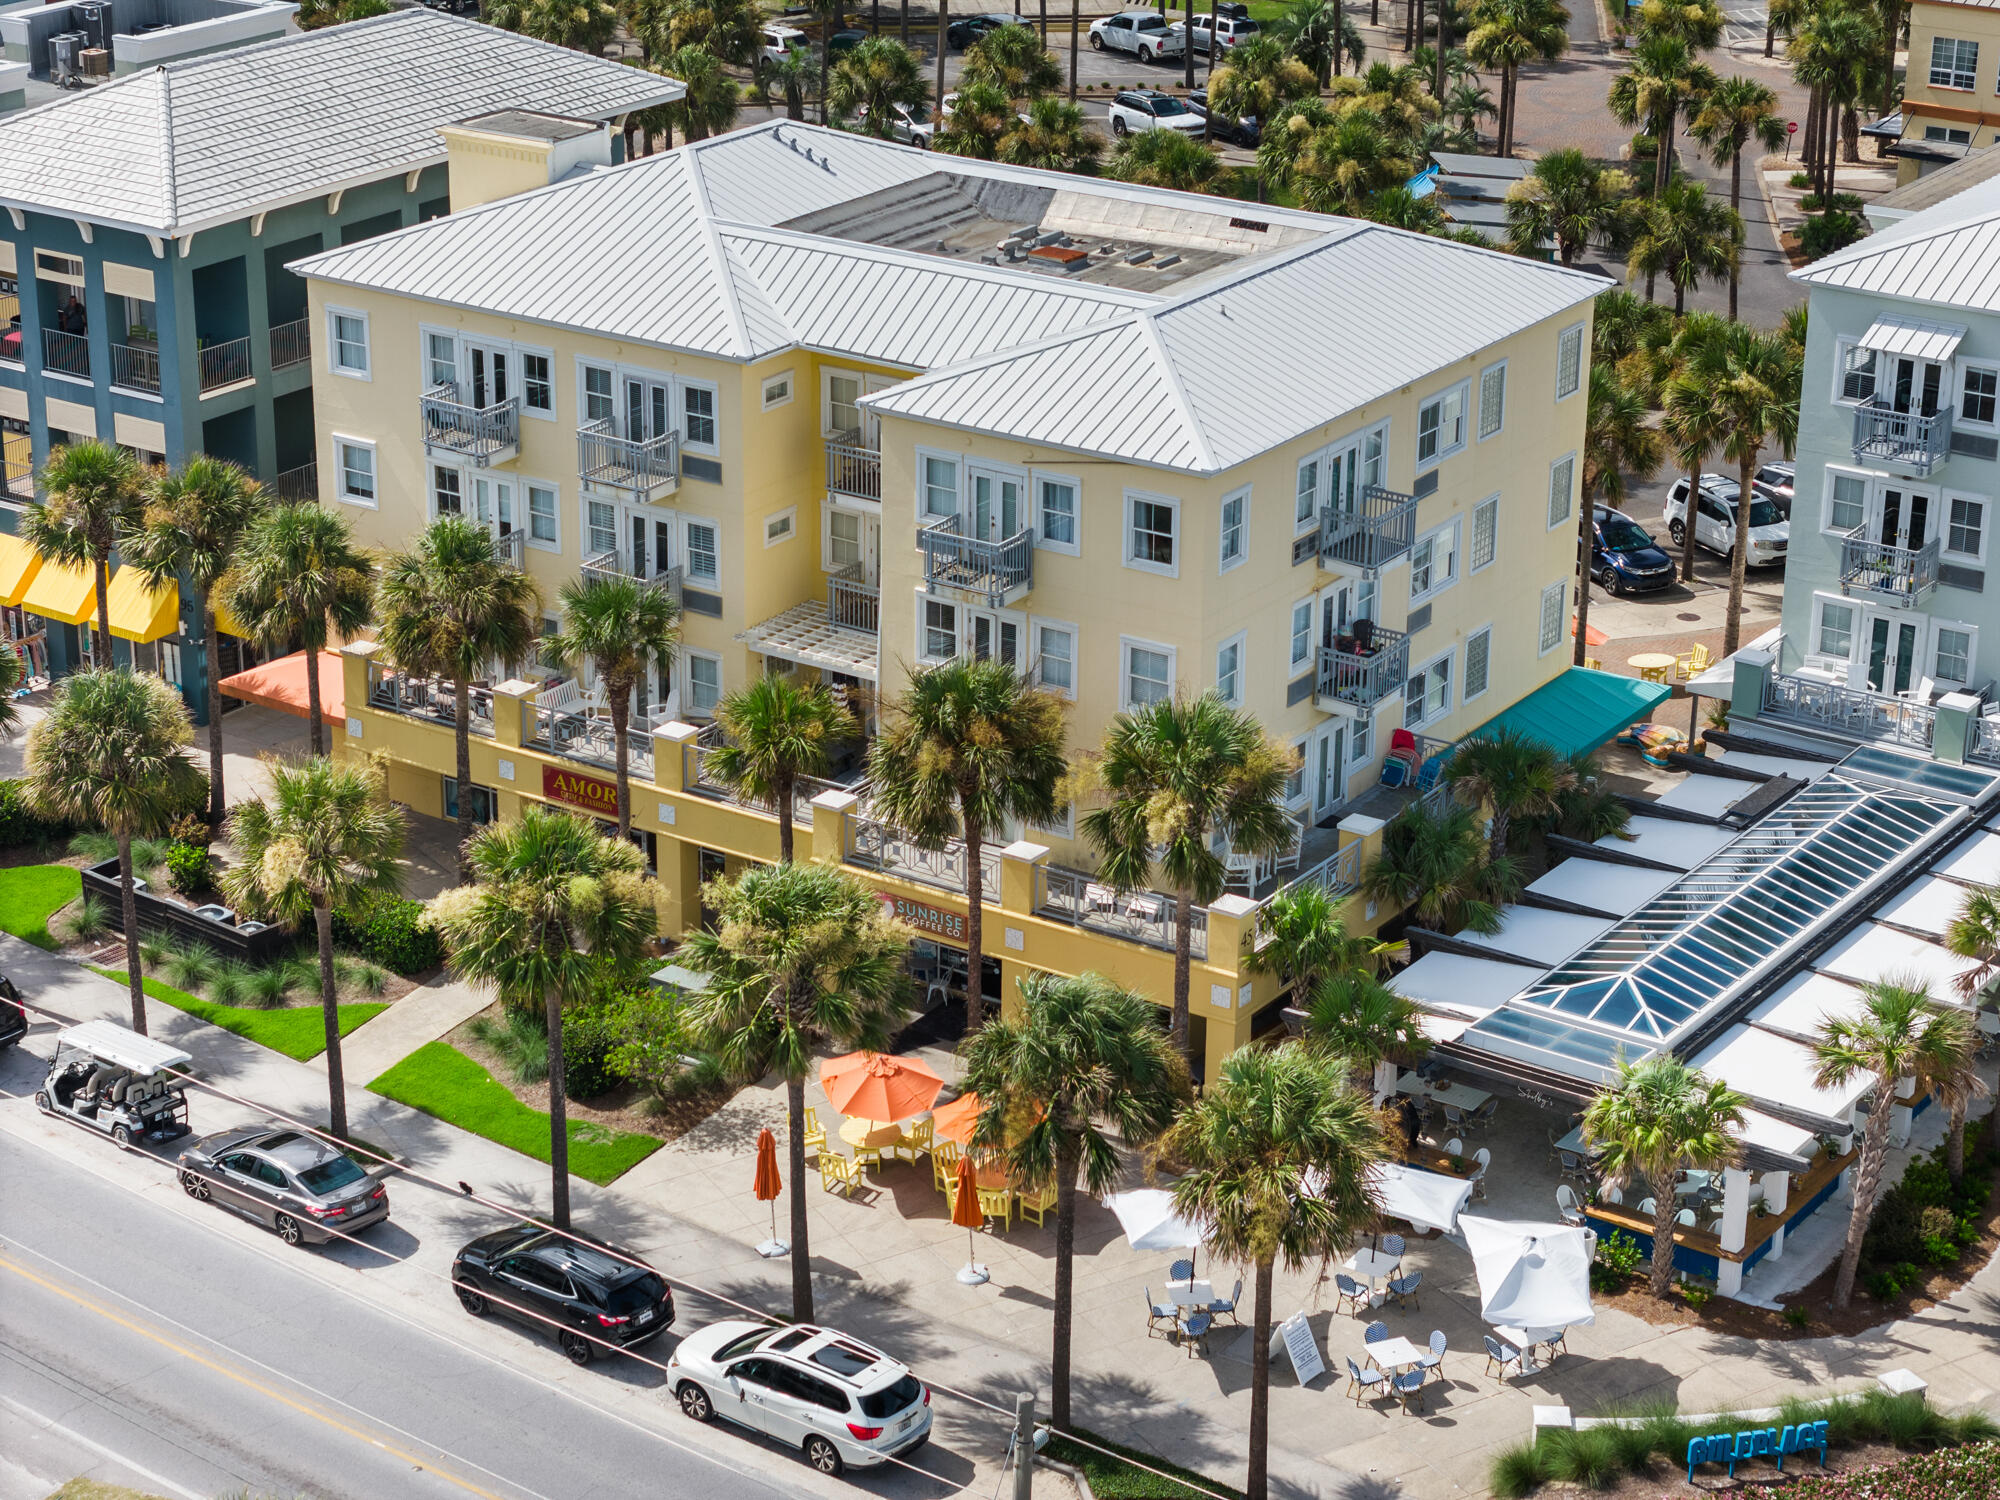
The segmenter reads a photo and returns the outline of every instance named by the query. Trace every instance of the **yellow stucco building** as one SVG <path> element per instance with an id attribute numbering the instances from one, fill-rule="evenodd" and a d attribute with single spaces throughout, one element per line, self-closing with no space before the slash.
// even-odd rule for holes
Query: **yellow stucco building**
<path id="1" fill-rule="evenodd" d="M 1915 0 L 1910 9 L 1908 60 L 1901 117 L 1899 182 L 1908 182 L 1934 167 L 2000 141 L 2000 7 L 1963 0 Z"/>

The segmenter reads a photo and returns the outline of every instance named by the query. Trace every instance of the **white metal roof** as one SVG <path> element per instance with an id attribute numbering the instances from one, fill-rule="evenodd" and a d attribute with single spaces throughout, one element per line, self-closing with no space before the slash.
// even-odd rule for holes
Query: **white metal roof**
<path id="1" fill-rule="evenodd" d="M 1639 815 L 1629 820 L 1627 838 L 1608 836 L 1595 842 L 1607 850 L 1629 853 L 1683 870 L 1690 870 L 1737 838 L 1737 832 L 1716 826 L 1696 824 Z"/>
<path id="2" fill-rule="evenodd" d="M 1732 1028 L 1691 1060 L 1693 1066 L 1755 1100 L 1795 1108 L 1837 1120 L 1845 1118 L 1857 1100 L 1873 1085 L 1873 1077 L 1860 1070 L 1839 1087 L 1821 1090 L 1813 1080 L 1818 1066 L 1813 1051 L 1804 1045 L 1747 1024 Z"/>
<path id="3" fill-rule="evenodd" d="M 1457 934 L 1458 941 L 1531 960 L 1544 967 L 1554 967 L 1614 926 L 1614 920 L 1515 904 L 1502 908 L 1500 930 L 1493 935 L 1480 935 L 1468 929 Z"/>
<path id="4" fill-rule="evenodd" d="M 1884 316 L 1876 318 L 1858 341 L 1862 348 L 1921 359 L 1943 362 L 1950 359 L 1968 331 L 1964 326 L 1949 326 L 1907 318 Z"/>
<path id="5" fill-rule="evenodd" d="M 107 1020 L 89 1020 L 66 1029 L 57 1036 L 58 1044 L 86 1051 L 104 1060 L 142 1075 L 149 1075 L 164 1069 L 185 1067 L 192 1059 L 188 1053 Z"/>
<path id="6" fill-rule="evenodd" d="M 1880 920 L 1942 938 L 1963 907 L 1967 894 L 1965 886 L 1932 874 L 1923 878 L 1900 892 L 1874 914 Z"/>
<path id="7" fill-rule="evenodd" d="M 1748 1145 L 1787 1155 L 1811 1158 L 1817 1150 L 1817 1138 L 1812 1132 L 1792 1123 L 1753 1109 L 1745 1109 L 1741 1128 L 1732 1133 Z"/>
<path id="8" fill-rule="evenodd" d="M 1929 988 L 1933 1001 L 1948 1005 L 1962 1004 L 1954 985 L 1957 979 L 1971 964 L 1939 945 L 1872 921 L 1860 926 L 1820 957 L 1817 968 L 1861 985 L 1877 981 L 1912 982 Z"/>
<path id="9" fill-rule="evenodd" d="M 2000 884 L 2000 832 L 1982 830 L 1968 836 L 1933 867 L 1935 873 L 1955 880 L 1983 885 Z"/>
<path id="10" fill-rule="evenodd" d="M 1795 976 L 1749 1011 L 1745 1019 L 1766 1028 L 1808 1038 L 1816 1036 L 1826 1019 L 1857 1017 L 1865 1008 L 1864 996 L 1856 986 L 1826 973 L 1807 972 Z"/>
<path id="11" fill-rule="evenodd" d="M 1389 980 L 1390 986 L 1409 1000 L 1460 1015 L 1485 1015 L 1541 978 L 1541 971 L 1510 963 L 1442 952 L 1431 952 L 1413 963 Z"/>
<path id="12" fill-rule="evenodd" d="M 1757 784 L 1733 778 L 1698 774 L 1691 774 L 1656 798 L 1658 804 L 1684 811 L 1718 816 L 1737 801 L 1757 791 Z"/>
<path id="13" fill-rule="evenodd" d="M 441 162 L 447 154 L 439 126 L 498 108 L 517 106 L 602 121 L 683 95 L 678 81 L 481 24 L 419 8 L 170 63 L 0 120 L 0 204 L 61 214 L 160 236 L 182 235 L 280 205 Z"/>
<path id="14" fill-rule="evenodd" d="M 1627 916 L 1672 885 L 1679 877 L 1673 873 L 1580 858 L 1567 859 L 1526 887 L 1535 893 Z"/>
<path id="15" fill-rule="evenodd" d="M 1990 311 L 2000 310 L 2000 177 L 1976 185 L 1934 206 L 1889 225 L 1857 243 L 1792 273 L 1793 278 L 1811 285 L 1835 287 L 1936 304 Z"/>

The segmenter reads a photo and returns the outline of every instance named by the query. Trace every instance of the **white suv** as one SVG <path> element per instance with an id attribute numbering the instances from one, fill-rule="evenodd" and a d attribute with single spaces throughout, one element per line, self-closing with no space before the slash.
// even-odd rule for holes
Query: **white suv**
<path id="1" fill-rule="evenodd" d="M 703 1423 L 720 1416 L 799 1450 L 823 1474 L 838 1475 L 846 1465 L 871 1466 L 919 1447 L 928 1440 L 932 1426 L 931 1392 L 906 1366 L 839 1332 L 811 1325 L 780 1327 L 731 1319 L 684 1337 L 667 1363 L 667 1383 L 685 1415 Z"/>
<path id="2" fill-rule="evenodd" d="M 1094 22 L 1088 31 L 1093 49 L 1132 52 L 1142 61 L 1152 61 L 1161 57 L 1183 55 L 1187 45 L 1185 36 L 1154 10 L 1123 12 Z"/>
<path id="3" fill-rule="evenodd" d="M 1695 538 L 1697 545 L 1725 557 L 1731 556 L 1735 543 L 1738 486 L 1735 480 L 1717 473 L 1703 473 L 1696 513 Z M 1773 499 L 1753 489 L 1750 511 L 1747 562 L 1749 566 L 1782 565 L 1787 558 L 1789 522 Z M 1683 476 L 1671 489 L 1662 509 L 1670 537 L 1677 548 L 1684 543 L 1687 479 Z"/>
<path id="4" fill-rule="evenodd" d="M 1206 55 L 1218 47 L 1225 52 L 1258 35 L 1262 29 L 1257 21 L 1247 18 L 1233 18 L 1226 15 L 1214 17 L 1197 14 L 1192 21 L 1192 37 L 1196 53 Z M 1186 22 L 1176 22 L 1176 28 L 1186 34 Z"/>
<path id="5" fill-rule="evenodd" d="M 1115 136 L 1160 129 L 1168 129 L 1195 136 L 1205 135 L 1207 125 L 1206 117 L 1193 110 L 1182 100 L 1174 96 L 1153 90 L 1127 90 L 1116 94 L 1108 107 L 1109 126 Z"/>
<path id="6" fill-rule="evenodd" d="M 764 59 L 773 63 L 782 62 L 791 49 L 809 49 L 809 40 L 801 29 L 779 24 L 767 24 L 760 29 L 759 52 Z"/>

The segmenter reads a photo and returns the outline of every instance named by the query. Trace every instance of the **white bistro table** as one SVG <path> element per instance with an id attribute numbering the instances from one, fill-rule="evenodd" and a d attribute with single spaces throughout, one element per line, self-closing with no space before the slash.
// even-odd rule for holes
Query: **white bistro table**
<path id="1" fill-rule="evenodd" d="M 1394 1337 L 1365 1345 L 1365 1349 L 1371 1360 L 1379 1368 L 1385 1366 L 1404 1367 L 1418 1364 L 1429 1350 L 1416 1347 L 1408 1338 Z"/>
<path id="2" fill-rule="evenodd" d="M 1423 1079 L 1413 1071 L 1406 1071 L 1398 1077 L 1397 1093 L 1427 1098 L 1441 1105 L 1448 1104 L 1462 1109 L 1468 1113 L 1482 1106 L 1495 1096 L 1460 1081 L 1441 1089 Z"/>
<path id="3" fill-rule="evenodd" d="M 1206 1280 L 1190 1281 L 1171 1281 L 1167 1283 L 1170 1297 L 1177 1307 L 1188 1309 L 1205 1307 L 1216 1299 L 1210 1282 Z"/>
<path id="4" fill-rule="evenodd" d="M 1562 1328 L 1545 1328 L 1525 1329 L 1513 1326 L 1495 1325 L 1493 1330 L 1501 1339 L 1521 1353 L 1524 1372 L 1541 1368 L 1542 1362 L 1534 1359 L 1534 1351 L 1537 1346 L 1559 1339 L 1566 1330 Z"/>

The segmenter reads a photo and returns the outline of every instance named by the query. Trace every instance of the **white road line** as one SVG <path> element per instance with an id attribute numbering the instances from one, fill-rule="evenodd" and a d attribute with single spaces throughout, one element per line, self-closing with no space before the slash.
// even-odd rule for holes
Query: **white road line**
<path id="1" fill-rule="evenodd" d="M 209 1500 L 204 1496 L 192 1491 L 79 1432 L 74 1430 L 0 1392 L 0 1402 L 35 1425 L 64 1439 L 89 1449 L 154 1486 L 169 1491 L 185 1500 Z"/>

